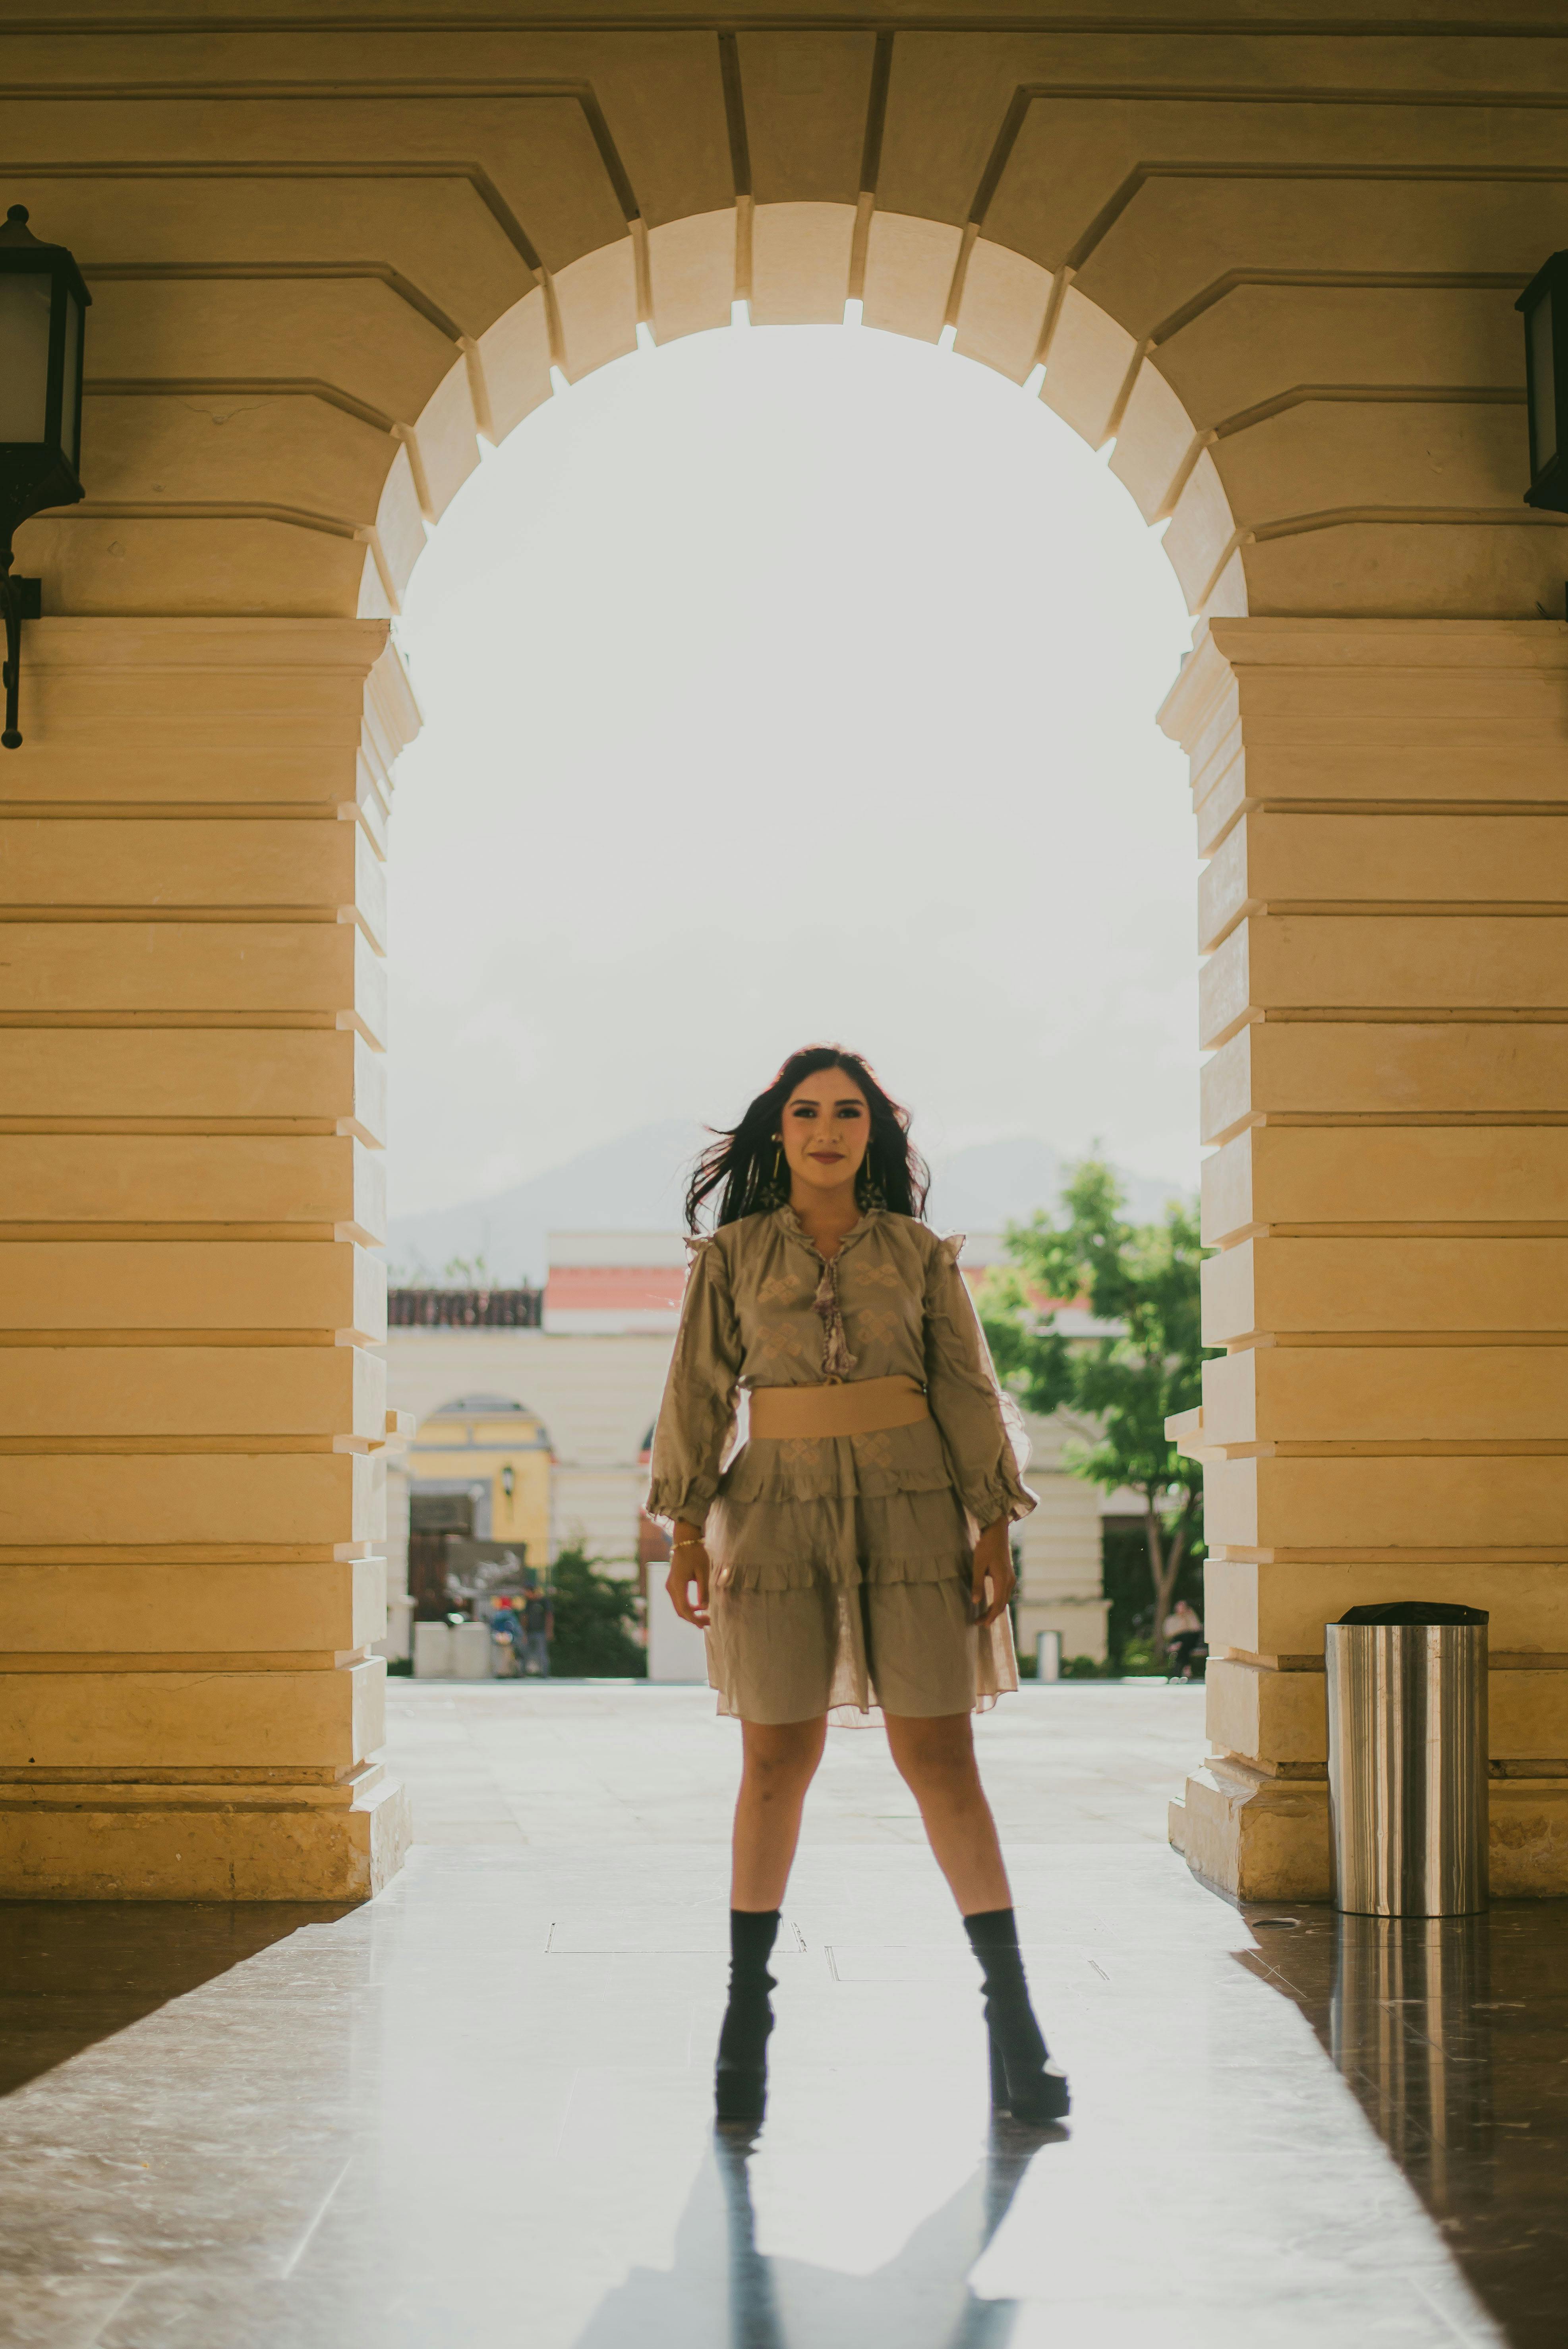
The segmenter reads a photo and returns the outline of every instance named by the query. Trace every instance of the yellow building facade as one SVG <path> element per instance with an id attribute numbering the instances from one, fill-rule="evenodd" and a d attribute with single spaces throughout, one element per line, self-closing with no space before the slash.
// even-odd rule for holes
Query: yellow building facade
<path id="1" fill-rule="evenodd" d="M 1246 20 L 998 19 L 990 0 L 951 0 L 940 21 L 740 6 L 720 26 L 665 7 L 493 24 L 443 0 L 401 17 L 346 0 L 330 16 L 1 16 L 10 202 L 77 255 L 90 288 L 81 503 L 22 528 L 16 570 L 45 584 L 23 650 L 23 749 L 0 756 L 0 1892 L 92 1897 L 362 1897 L 398 1865 L 407 1810 L 380 1769 L 383 1591 L 385 887 L 393 762 L 419 721 L 389 628 L 427 532 L 493 442 L 567 383 L 636 346 L 727 324 L 838 321 L 950 342 L 1037 395 L 1099 449 L 1161 541 L 1195 617 L 1195 647 L 1164 715 L 1191 758 L 1201 848 L 1210 1337 L 1223 1348 L 1191 1440 L 1209 1463 L 1212 1762 L 1195 1770 L 1175 1831 L 1199 1872 L 1234 1891 L 1276 1897 L 1326 1889 L 1322 1623 L 1352 1600 L 1428 1591 L 1492 1609 L 1494 1878 L 1501 1889 L 1568 1892 L 1568 664 L 1563 518 L 1529 509 L 1518 291 L 1568 235 L 1563 43 L 1436 5 L 1334 23 L 1295 0 Z"/>
<path id="2" fill-rule="evenodd" d="M 459 1398 L 436 1411 L 421 1423 L 405 1458 L 411 1503 L 436 1490 L 467 1494 L 478 1504 L 472 1530 L 476 1537 L 518 1547 L 524 1564 L 543 1573 L 550 1557 L 552 1514 L 552 1463 L 549 1438 L 540 1422 L 521 1407 L 482 1397 Z"/>

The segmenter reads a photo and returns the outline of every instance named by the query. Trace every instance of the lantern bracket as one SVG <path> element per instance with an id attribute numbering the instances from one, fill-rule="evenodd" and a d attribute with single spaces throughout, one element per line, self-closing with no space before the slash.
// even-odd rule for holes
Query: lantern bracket
<path id="1" fill-rule="evenodd" d="M 10 551 L 7 547 L 0 558 L 0 614 L 4 614 L 5 659 L 0 677 L 5 691 L 5 726 L 0 737 L 0 746 L 8 750 L 20 747 L 22 739 L 18 727 L 18 701 L 22 621 L 39 618 L 42 611 L 41 583 L 40 579 L 13 576 L 10 571 Z"/>
<path id="2" fill-rule="evenodd" d="M 1524 321 L 1526 417 L 1529 440 L 1530 481 L 1523 502 L 1533 509 L 1560 513 L 1568 512 L 1568 248 L 1553 254 L 1532 278 L 1513 305 Z"/>
<path id="3" fill-rule="evenodd" d="M 65 247 L 40 241 L 29 229 L 27 207 L 14 202 L 0 227 L 0 289 L 10 298 L 0 307 L 5 344 L 0 361 L 10 397 L 4 411 L 5 438 L 0 439 L 0 620 L 4 626 L 5 720 L 0 749 L 21 747 L 18 706 L 23 623 L 42 611 L 38 582 L 12 577 L 15 529 L 41 512 L 78 502 L 86 493 L 78 472 L 86 313 L 92 299 L 73 256 Z"/>

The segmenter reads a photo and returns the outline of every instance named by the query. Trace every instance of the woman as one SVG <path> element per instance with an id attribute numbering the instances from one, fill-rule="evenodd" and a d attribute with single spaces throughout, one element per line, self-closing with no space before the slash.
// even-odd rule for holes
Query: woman
<path id="1" fill-rule="evenodd" d="M 1068 2110 L 1068 2082 L 1050 2059 L 1029 2003 L 1006 1874 L 974 1757 L 970 1715 L 1017 1684 L 1007 1607 L 1014 1585 L 1008 1526 L 1035 1505 L 1019 1478 L 1022 1426 L 1001 1395 L 957 1260 L 962 1239 L 940 1241 L 920 1219 L 928 1177 L 908 1138 L 908 1119 L 856 1054 L 823 1046 L 799 1052 L 699 1161 L 686 1198 L 693 1235 L 703 1201 L 720 1193 L 716 1231 L 698 1240 L 653 1450 L 649 1511 L 675 1527 L 668 1591 L 678 1614 L 703 1630 L 720 1711 L 740 1716 L 745 1760 L 734 1821 L 730 1995 L 717 2056 L 716 2099 L 720 2120 L 759 2120 L 765 2108 L 771 1952 L 808 1787 L 822 1755 L 828 1717 L 882 1711 L 894 1763 L 913 1792 L 983 1970 L 994 2105 L 1028 2121 L 1056 2120 Z M 741 1395 L 750 1422 L 743 1448 L 732 1452 Z"/>

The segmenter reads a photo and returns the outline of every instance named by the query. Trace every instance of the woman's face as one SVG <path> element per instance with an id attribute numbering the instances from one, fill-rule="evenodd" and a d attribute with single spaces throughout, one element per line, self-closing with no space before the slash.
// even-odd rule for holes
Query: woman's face
<path id="1" fill-rule="evenodd" d="M 830 1191 L 852 1182 L 863 1162 L 872 1134 L 867 1100 L 853 1078 L 841 1069 L 830 1067 L 802 1080 L 785 1102 L 779 1127 L 783 1149 L 791 1177 L 815 1190 Z"/>

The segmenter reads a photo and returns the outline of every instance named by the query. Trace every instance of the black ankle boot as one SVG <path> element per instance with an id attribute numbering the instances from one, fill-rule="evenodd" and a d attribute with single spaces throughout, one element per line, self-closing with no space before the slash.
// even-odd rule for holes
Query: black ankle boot
<path id="1" fill-rule="evenodd" d="M 1067 2077 L 1052 2061 L 1031 2006 L 1018 1943 L 1014 1909 L 1006 1909 L 965 1917 L 965 1929 L 984 1972 L 984 1994 L 989 2045 L 992 2106 L 1025 2122 L 1046 2123 L 1064 2118 L 1071 2106 Z"/>
<path id="2" fill-rule="evenodd" d="M 758 2122 L 764 2117 L 767 2091 L 766 2044 L 774 2023 L 769 1994 L 776 1982 L 766 1968 L 780 1922 L 780 1911 L 756 1912 L 730 1910 L 731 1958 L 729 1999 L 719 2038 L 715 2082 L 716 2113 L 718 2121 Z"/>

